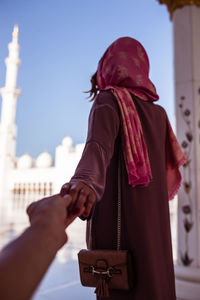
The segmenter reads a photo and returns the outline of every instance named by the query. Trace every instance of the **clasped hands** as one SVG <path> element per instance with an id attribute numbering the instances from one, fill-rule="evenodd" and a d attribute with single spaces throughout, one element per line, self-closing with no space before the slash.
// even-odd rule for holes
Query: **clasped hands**
<path id="1" fill-rule="evenodd" d="M 78 215 L 87 218 L 90 214 L 93 206 L 96 200 L 96 195 L 94 191 L 87 185 L 80 181 L 75 181 L 77 182 L 70 181 L 72 182 L 66 183 L 64 184 L 61 189 L 60 194 L 63 196 L 67 194 L 71 196 L 72 200 L 69 208 L 69 212 L 72 214 L 80 214 Z"/>
<path id="2" fill-rule="evenodd" d="M 62 247 L 67 241 L 67 235 L 65 229 L 73 222 L 76 217 L 81 216 L 87 218 L 90 214 L 92 207 L 96 200 L 96 196 L 93 190 L 82 182 L 78 182 L 74 183 L 70 182 L 63 185 L 59 194 L 44 198 L 38 201 L 36 201 L 30 204 L 27 209 L 27 214 L 28 214 L 31 226 L 37 227 L 40 230 L 46 230 L 47 234 L 53 237 L 56 242 L 57 242 L 58 248 Z"/>

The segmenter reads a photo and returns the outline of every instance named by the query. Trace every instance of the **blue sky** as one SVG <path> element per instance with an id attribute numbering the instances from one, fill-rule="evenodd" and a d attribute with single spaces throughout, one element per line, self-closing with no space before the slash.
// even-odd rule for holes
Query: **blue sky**
<path id="1" fill-rule="evenodd" d="M 145 0 L 141 1 L 129 0 L 75 0 L 71 1 L 65 0 L 20 0 L 16 1 L 10 0 L 0 0 L 0 86 L 4 86 L 5 76 L 5 67 L 4 60 L 8 53 L 7 45 L 11 40 L 11 35 L 14 24 L 19 24 L 20 57 L 22 61 L 19 71 L 18 82 L 18 87 L 22 89 L 22 94 L 18 100 L 16 121 L 18 129 L 17 144 L 17 157 L 27 152 L 34 157 L 46 149 L 54 156 L 55 147 L 60 144 L 63 138 L 68 135 L 72 137 L 74 144 L 85 142 L 87 131 L 87 122 L 89 111 L 91 106 L 85 98 L 83 91 L 90 89 L 90 76 L 95 72 L 99 60 L 106 49 L 116 38 L 123 36 L 131 36 L 139 40 L 145 47 L 150 59 L 150 76 L 155 85 L 160 96 L 159 104 L 165 108 L 171 121 L 173 121 L 174 109 L 173 64 L 173 46 L 172 25 L 166 7 L 159 4 L 157 0 Z"/>

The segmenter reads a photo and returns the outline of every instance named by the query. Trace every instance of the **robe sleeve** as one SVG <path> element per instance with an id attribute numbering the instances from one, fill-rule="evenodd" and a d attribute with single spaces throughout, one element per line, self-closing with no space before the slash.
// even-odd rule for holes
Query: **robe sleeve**
<path id="1" fill-rule="evenodd" d="M 112 93 L 108 91 L 101 91 L 95 100 L 90 113 L 88 127 L 88 134 L 85 147 L 81 158 L 79 162 L 74 175 L 69 182 L 73 183 L 79 181 L 84 183 L 94 190 L 98 201 L 100 200 L 103 194 L 105 186 L 106 178 L 106 171 L 112 157 L 114 151 L 114 147 L 115 141 L 119 131 L 120 122 L 118 105 Z"/>

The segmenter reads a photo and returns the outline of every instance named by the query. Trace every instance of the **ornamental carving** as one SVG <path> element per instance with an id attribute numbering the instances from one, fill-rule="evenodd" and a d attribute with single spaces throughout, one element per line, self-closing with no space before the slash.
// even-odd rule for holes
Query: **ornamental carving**
<path id="1" fill-rule="evenodd" d="M 200 7 L 200 0 L 157 0 L 162 4 L 166 4 L 168 8 L 168 10 L 170 14 L 170 18 L 172 19 L 173 12 L 178 8 L 180 8 L 186 5 L 195 5 Z"/>
<path id="2" fill-rule="evenodd" d="M 185 195 L 185 201 L 181 205 L 182 211 L 183 223 L 185 238 L 185 249 L 184 254 L 181 250 L 180 257 L 182 262 L 184 266 L 190 266 L 194 259 L 190 257 L 189 253 L 190 247 L 189 240 L 189 236 L 194 226 L 193 216 L 194 210 L 192 201 L 191 190 L 193 189 L 191 175 L 192 171 L 191 164 L 192 160 L 191 155 L 192 150 L 191 150 L 194 137 L 193 138 L 193 133 L 191 125 L 191 118 L 192 120 L 191 111 L 185 105 L 186 100 L 185 96 L 181 96 L 179 106 L 181 113 L 182 119 L 186 125 L 186 129 L 184 138 L 181 144 L 186 160 L 185 164 L 183 166 L 183 183 Z"/>

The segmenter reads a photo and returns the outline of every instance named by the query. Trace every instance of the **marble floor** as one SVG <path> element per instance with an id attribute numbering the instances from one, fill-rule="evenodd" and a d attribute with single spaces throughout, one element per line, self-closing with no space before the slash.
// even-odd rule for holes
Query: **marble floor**
<path id="1" fill-rule="evenodd" d="M 78 262 L 74 260 L 69 261 L 66 263 L 61 262 L 56 258 L 39 287 L 32 299 L 33 300 L 56 300 L 54 299 L 63 300 L 94 300 L 96 299 L 93 288 L 88 288 L 81 286 L 79 278 Z"/>

